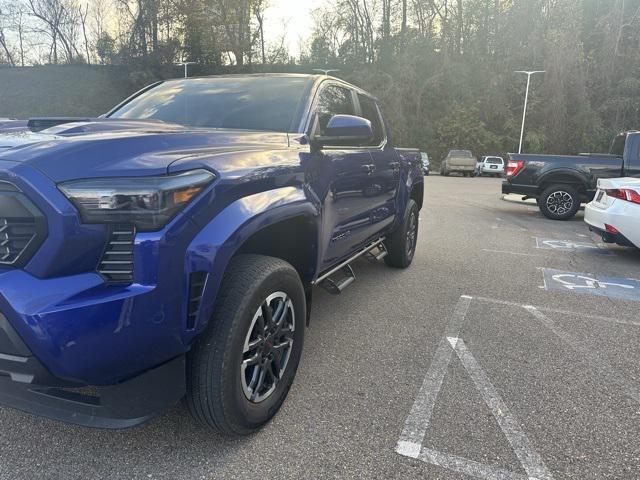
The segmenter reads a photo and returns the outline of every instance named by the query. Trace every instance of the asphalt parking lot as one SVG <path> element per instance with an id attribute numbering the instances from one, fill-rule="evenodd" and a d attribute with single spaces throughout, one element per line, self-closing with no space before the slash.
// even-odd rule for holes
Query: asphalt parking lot
<path id="1" fill-rule="evenodd" d="M 252 437 L 232 440 L 219 437 L 195 425 L 182 405 L 141 427 L 123 431 L 101 431 L 66 425 L 0 407 L 0 479 L 92 479 L 364 478 L 631 479 L 640 477 L 640 317 L 638 313 L 640 252 L 603 244 L 585 228 L 582 212 L 571 222 L 554 222 L 543 218 L 535 206 L 500 200 L 500 179 L 428 176 L 418 249 L 412 267 L 404 272 L 362 260 L 355 265 L 357 281 L 340 296 L 332 296 L 319 289 L 315 293 L 312 318 L 297 379 L 281 411 L 265 429 Z"/>

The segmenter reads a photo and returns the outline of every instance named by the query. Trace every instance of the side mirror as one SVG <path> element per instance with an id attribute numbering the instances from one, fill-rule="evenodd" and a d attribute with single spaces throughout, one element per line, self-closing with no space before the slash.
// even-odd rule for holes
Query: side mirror
<path id="1" fill-rule="evenodd" d="M 327 145 L 350 145 L 357 146 L 369 142 L 373 137 L 373 129 L 370 121 L 364 118 L 356 116 L 339 114 L 331 117 L 326 127 L 323 135 L 314 136 L 314 142 L 320 146 Z"/>

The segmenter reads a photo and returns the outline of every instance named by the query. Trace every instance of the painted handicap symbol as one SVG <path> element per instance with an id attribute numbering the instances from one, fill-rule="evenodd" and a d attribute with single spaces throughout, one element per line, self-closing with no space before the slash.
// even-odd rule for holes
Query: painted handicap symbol
<path id="1" fill-rule="evenodd" d="M 554 269 L 542 268 L 544 283 L 543 289 L 584 294 L 635 301 L 640 301 L 640 280 L 629 278 L 617 278 L 591 274 L 591 273 L 570 272 Z"/>
<path id="2" fill-rule="evenodd" d="M 558 240 L 543 240 L 542 244 L 551 248 L 552 249 L 567 249 L 572 250 L 584 248 L 599 249 L 596 245 L 568 241 Z"/>
<path id="3" fill-rule="evenodd" d="M 635 289 L 633 285 L 601 281 L 584 275 L 568 274 L 557 274 L 552 276 L 553 280 L 560 283 L 567 289 L 572 290 L 583 288 L 586 289 L 596 289 L 600 288 L 603 289 L 612 288 Z M 566 280 L 568 279 L 574 279 L 578 281 Z M 580 283 L 584 281 L 584 285 Z"/>

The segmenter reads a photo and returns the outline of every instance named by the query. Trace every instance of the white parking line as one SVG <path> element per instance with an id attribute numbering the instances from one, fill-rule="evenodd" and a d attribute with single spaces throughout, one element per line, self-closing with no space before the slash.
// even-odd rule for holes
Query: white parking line
<path id="1" fill-rule="evenodd" d="M 540 249 L 562 251 L 567 251 L 571 252 L 576 251 L 594 251 L 603 254 L 612 254 L 608 250 L 600 248 L 599 246 L 593 243 L 582 242 L 578 242 L 570 240 L 562 240 L 539 237 L 533 237 L 536 242 L 536 249 Z"/>
<path id="2" fill-rule="evenodd" d="M 493 225 L 492 224 L 491 229 L 497 230 L 498 229 L 506 231 L 516 231 L 525 232 L 529 230 L 523 227 L 505 227 L 498 225 Z"/>
<path id="3" fill-rule="evenodd" d="M 440 343 L 411 410 L 407 418 L 397 446 L 398 453 L 416 458 L 429 425 L 434 406 L 449 364 L 453 352 L 447 341 L 447 336 L 458 336 L 460 329 L 465 318 L 472 298 L 468 296 L 461 296 L 456 306 L 443 338 Z"/>
<path id="4" fill-rule="evenodd" d="M 472 379 L 477 388 L 503 432 L 505 436 L 526 472 L 529 478 L 536 478 L 542 480 L 552 478 L 541 457 L 535 450 L 526 435 L 512 415 L 497 391 L 493 386 L 485 373 L 467 348 L 462 339 L 449 337 L 448 341 Z"/>
<path id="5" fill-rule="evenodd" d="M 465 474 L 473 477 L 482 479 L 509 480 L 531 480 L 530 477 L 486 465 L 461 457 L 447 453 L 425 448 L 424 447 L 416 458 L 422 461 Z"/>
<path id="6" fill-rule="evenodd" d="M 550 313 L 555 313 L 563 315 L 575 316 L 602 321 L 619 324 L 635 326 L 640 326 L 640 322 L 628 320 L 619 319 L 603 316 L 587 314 L 565 310 L 545 307 L 535 307 L 537 310 Z M 529 306 L 529 305 L 517 303 L 515 302 L 478 296 L 472 297 L 476 300 L 488 303 L 525 308 Z"/>
<path id="7" fill-rule="evenodd" d="M 482 249 L 482 251 L 494 253 L 507 254 L 517 255 L 521 256 L 525 256 L 540 257 L 541 255 L 517 252 L 500 250 L 488 249 Z"/>
<path id="8" fill-rule="evenodd" d="M 640 403 L 640 390 L 620 375 L 614 367 L 610 365 L 607 361 L 596 354 L 590 349 L 586 347 L 562 330 L 548 317 L 541 312 L 538 308 L 531 306 L 523 306 L 524 309 L 528 311 L 546 327 L 574 350 L 579 352 L 590 365 L 594 369 L 600 371 L 603 377 L 608 379 L 619 386 L 624 392 L 626 396 Z"/>
<path id="9" fill-rule="evenodd" d="M 467 314 L 472 297 L 464 295 L 459 299 L 446 330 L 445 336 L 440 343 L 416 399 L 408 416 L 396 447 L 399 454 L 478 478 L 504 480 L 528 479 L 533 480 L 551 480 L 552 476 L 520 427 L 511 414 L 484 372 L 458 336 Z M 421 447 L 430 423 L 436 401 L 454 351 L 458 356 L 493 415 L 527 474 L 525 476 L 502 469 L 492 467 L 461 457 Z"/>

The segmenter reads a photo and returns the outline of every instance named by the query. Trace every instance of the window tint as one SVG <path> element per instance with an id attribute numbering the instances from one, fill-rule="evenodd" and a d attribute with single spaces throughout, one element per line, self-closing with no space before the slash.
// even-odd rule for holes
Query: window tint
<path id="1" fill-rule="evenodd" d="M 326 126 L 332 116 L 339 114 L 355 115 L 354 107 L 350 90 L 346 88 L 336 85 L 328 85 L 321 90 L 316 107 L 316 113 L 318 118 L 320 135 L 325 135 Z"/>
<path id="2" fill-rule="evenodd" d="M 495 157 L 487 157 L 486 162 L 488 164 L 503 164 L 503 160 L 501 158 Z"/>
<path id="3" fill-rule="evenodd" d="M 378 110 L 375 101 L 371 98 L 364 95 L 358 94 L 358 97 L 363 117 L 371 121 L 373 132 L 373 139 L 366 145 L 377 146 L 383 141 L 384 135 L 382 124 Z"/>
<path id="4" fill-rule="evenodd" d="M 194 127 L 276 131 L 281 132 L 295 131 L 292 124 L 298 111 L 298 106 L 309 80 L 303 77 L 289 77 L 251 76 L 249 77 L 234 77 L 200 78 L 166 81 L 135 98 L 110 115 L 111 118 L 139 119 L 154 119 Z"/>

